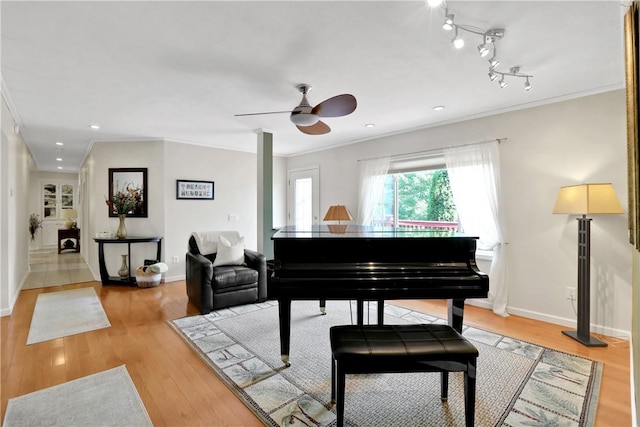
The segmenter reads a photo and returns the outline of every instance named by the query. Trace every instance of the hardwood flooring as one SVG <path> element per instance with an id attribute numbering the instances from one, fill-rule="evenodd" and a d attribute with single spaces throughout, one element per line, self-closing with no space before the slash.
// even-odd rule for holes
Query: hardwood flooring
<path id="1" fill-rule="evenodd" d="M 125 364 L 155 426 L 258 426 L 263 425 L 184 343 L 166 324 L 167 320 L 198 313 L 196 309 L 188 304 L 183 280 L 145 289 L 128 287 L 104 286 L 97 282 L 24 290 L 20 294 L 12 315 L 1 318 L 1 418 L 4 419 L 8 399 Z M 629 345 L 627 341 L 604 338 L 610 345 L 605 348 L 587 348 L 560 334 L 561 327 L 515 316 L 501 318 L 484 309 L 467 305 L 464 322 L 481 328 L 604 362 L 603 378 L 595 426 L 631 426 Z M 32 345 L 25 345 L 37 294 L 93 286 L 101 300 L 112 327 Z M 400 305 L 437 316 L 446 316 L 446 305 L 440 301 L 396 301 Z"/>

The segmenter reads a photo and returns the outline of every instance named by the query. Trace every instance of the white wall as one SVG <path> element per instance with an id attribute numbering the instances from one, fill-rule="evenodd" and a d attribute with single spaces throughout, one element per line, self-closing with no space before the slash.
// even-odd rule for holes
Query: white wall
<path id="1" fill-rule="evenodd" d="M 30 235 L 28 229 L 28 197 L 24 197 L 29 193 L 29 173 L 34 167 L 34 161 L 21 135 L 14 132 L 14 126 L 16 122 L 8 106 L 3 93 L 2 98 L 1 124 L 0 175 L 0 286 L 0 316 L 10 315 L 22 284 L 28 272 L 28 255 Z"/>
<path id="2" fill-rule="evenodd" d="M 179 143 L 167 142 L 165 146 L 165 174 L 164 178 L 165 238 L 166 242 L 165 259 L 170 268 L 167 277 L 185 278 L 185 257 L 189 236 L 194 231 L 219 230 L 238 230 L 245 238 L 245 246 L 250 249 L 257 249 L 257 158 L 255 153 L 240 152 Z M 176 200 L 176 179 L 214 181 L 214 200 Z M 178 256 L 179 264 L 170 264 L 174 256 Z M 230 220 L 229 215 L 233 215 L 238 219 Z"/>
<path id="3" fill-rule="evenodd" d="M 508 138 L 500 146 L 503 196 L 506 213 L 507 255 L 509 294 L 509 309 L 511 313 L 567 325 L 575 325 L 575 314 L 570 301 L 565 299 L 565 287 L 576 287 L 577 263 L 577 225 L 574 217 L 551 214 L 559 186 L 588 182 L 613 182 L 623 206 L 627 203 L 626 170 L 626 120 L 624 91 L 615 91 L 579 99 L 406 133 L 314 153 L 288 158 L 287 170 L 320 165 L 320 210 L 324 213 L 330 204 L 343 203 L 355 214 L 357 207 L 358 160 L 375 157 L 415 152 L 499 138 Z M 592 225 L 592 323 L 597 324 L 592 330 L 610 335 L 628 335 L 631 328 L 631 257 L 627 240 L 626 215 L 602 215 L 594 218 Z"/>
<path id="4" fill-rule="evenodd" d="M 185 279 L 185 257 L 189 235 L 194 231 L 215 230 L 239 230 L 245 237 L 246 248 L 257 249 L 257 158 L 255 153 L 226 150 L 166 141 L 129 141 L 95 143 L 80 172 L 81 204 L 88 215 L 83 216 L 83 227 L 89 231 L 83 234 L 88 240 L 82 242 L 83 254 L 94 274 L 95 279 L 99 280 L 97 244 L 91 240 L 96 233 L 105 229 L 116 232 L 118 218 L 109 218 L 104 198 L 108 191 L 108 169 L 119 167 L 148 167 L 148 218 L 126 218 L 126 225 L 129 235 L 162 236 L 162 259 L 169 267 L 164 280 L 169 281 Z M 176 179 L 214 181 L 214 200 L 176 200 Z M 285 161 L 281 158 L 274 158 L 274 175 L 279 181 L 273 190 L 276 197 L 281 197 L 284 191 Z M 117 245 L 105 245 L 107 267 L 110 272 L 119 269 L 122 250 L 118 250 Z M 155 246 L 151 244 L 146 247 L 136 245 L 136 250 L 145 252 L 147 256 L 155 250 Z M 274 218 L 284 218 L 279 203 L 274 210 Z M 135 258 L 132 253 L 131 266 L 141 265 L 142 257 Z M 178 257 L 178 263 L 173 263 L 173 257 Z M 230 220 L 230 215 L 235 216 L 235 220 Z"/>

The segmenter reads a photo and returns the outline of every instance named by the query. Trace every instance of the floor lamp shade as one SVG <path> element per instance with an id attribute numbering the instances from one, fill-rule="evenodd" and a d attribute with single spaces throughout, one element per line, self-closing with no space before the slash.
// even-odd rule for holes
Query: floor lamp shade
<path id="1" fill-rule="evenodd" d="M 624 212 L 613 187 L 611 183 L 600 183 L 598 184 L 585 184 L 561 187 L 559 191 L 553 211 L 554 214 L 577 214 L 581 215 L 594 214 L 620 214 Z"/>
<path id="2" fill-rule="evenodd" d="M 577 331 L 561 331 L 566 335 L 587 346 L 593 346 L 602 347 L 608 345 L 590 335 L 590 228 L 591 218 L 586 218 L 587 214 L 620 214 L 624 212 L 613 187 L 609 182 L 600 184 L 585 184 L 561 187 L 553 210 L 553 214 L 567 214 L 582 215 L 578 219 L 578 245 L 577 310 Z"/>

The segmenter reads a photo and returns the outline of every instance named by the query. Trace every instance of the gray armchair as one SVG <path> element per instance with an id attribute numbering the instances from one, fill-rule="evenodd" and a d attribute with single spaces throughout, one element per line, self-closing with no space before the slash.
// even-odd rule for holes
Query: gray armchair
<path id="1" fill-rule="evenodd" d="M 219 231 L 217 232 L 202 232 L 192 233 L 189 239 L 186 257 L 186 284 L 189 301 L 204 314 L 219 309 L 232 306 L 264 301 L 267 296 L 267 266 L 265 256 L 255 251 L 244 249 L 244 241 L 237 231 Z M 228 250 L 234 251 L 236 256 L 230 258 Z M 221 235 L 223 244 L 219 251 Z M 231 244 L 231 249 L 226 244 Z"/>

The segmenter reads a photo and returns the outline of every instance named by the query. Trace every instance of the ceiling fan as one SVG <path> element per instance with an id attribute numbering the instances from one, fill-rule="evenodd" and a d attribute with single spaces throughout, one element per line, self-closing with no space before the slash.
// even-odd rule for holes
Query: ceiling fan
<path id="1" fill-rule="evenodd" d="M 353 112 L 356 108 L 357 102 L 354 96 L 350 94 L 343 94 L 332 97 L 312 107 L 309 103 L 306 96 L 312 88 L 307 84 L 300 84 L 295 87 L 302 93 L 302 99 L 299 105 L 292 110 L 283 111 L 237 114 L 234 116 L 244 116 L 285 113 L 290 113 L 290 119 L 302 133 L 313 135 L 319 135 L 329 133 L 331 128 L 319 119 L 322 117 L 338 117 L 345 116 Z"/>

